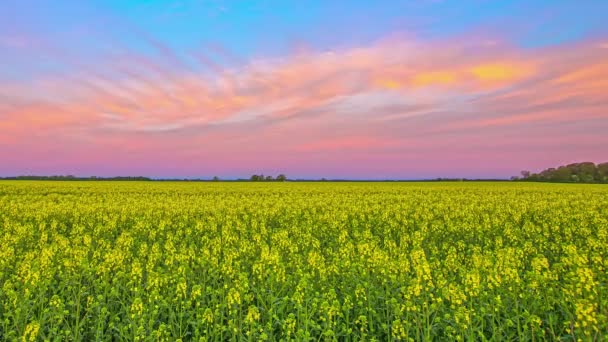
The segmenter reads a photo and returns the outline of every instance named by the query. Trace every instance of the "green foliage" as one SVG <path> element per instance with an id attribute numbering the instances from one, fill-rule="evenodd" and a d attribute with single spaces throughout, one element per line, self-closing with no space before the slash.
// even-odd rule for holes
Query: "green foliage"
<path id="1" fill-rule="evenodd" d="M 250 177 L 250 181 L 264 181 L 268 182 L 277 181 L 286 181 L 287 179 L 287 177 L 285 175 L 281 174 L 276 177 L 276 179 L 271 176 L 264 176 L 263 174 L 257 175 L 256 176 L 255 174 Z"/>
<path id="2" fill-rule="evenodd" d="M 528 340 L 602 341 L 608 334 L 608 187 L 597 185 L 573 185 L 475 182 L 429 183 L 324 183 L 44 182 L 2 181 L 0 191 L 0 340 L 254 341 L 275 340 L 333 341 L 450 340 Z"/>
<path id="3" fill-rule="evenodd" d="M 512 178 L 513 180 L 536 181 L 572 183 L 608 183 L 608 163 L 604 163 L 596 165 L 591 162 L 585 162 L 581 163 L 575 163 L 564 166 L 561 166 L 556 169 L 552 168 L 547 169 L 537 174 L 526 171 L 521 171 L 522 178 Z"/>

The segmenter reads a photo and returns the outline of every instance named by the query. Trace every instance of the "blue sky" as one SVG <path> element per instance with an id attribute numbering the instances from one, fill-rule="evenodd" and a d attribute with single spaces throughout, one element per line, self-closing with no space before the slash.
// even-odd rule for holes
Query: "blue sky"
<path id="1" fill-rule="evenodd" d="M 206 43 L 220 43 L 242 57 L 282 53 L 300 43 L 316 49 L 329 49 L 338 46 L 353 46 L 365 44 L 384 37 L 388 34 L 405 33 L 427 38 L 444 37 L 482 29 L 512 37 L 517 43 L 531 47 L 558 43 L 579 38 L 587 34 L 597 34 L 605 30 L 605 15 L 608 11 L 608 1 L 490 1 L 472 0 L 450 1 L 433 0 L 411 1 L 277 1 L 211 1 L 194 0 L 172 1 L 89 1 L 9 0 L 3 7 L 3 20 L 0 24 L 0 33 L 44 33 L 59 40 L 77 37 L 78 32 L 94 31 L 113 39 L 119 38 L 130 46 L 136 46 L 141 38 L 136 32 L 143 32 L 177 49 L 190 49 Z M 70 40 L 69 44 L 74 47 L 95 45 L 98 41 Z"/>
<path id="2" fill-rule="evenodd" d="M 3 5 L 0 40 L 8 42 L 24 39 L 32 43 L 52 47 L 79 60 L 95 60 L 101 51 L 126 49 L 146 54 L 159 53 L 149 40 L 161 43 L 183 58 L 187 52 L 198 51 L 216 54 L 219 46 L 223 54 L 220 63 L 227 64 L 241 63 L 258 58 L 278 57 L 302 49 L 322 51 L 364 46 L 389 36 L 404 35 L 425 39 L 438 39 L 470 33 L 506 38 L 523 47 L 531 48 L 549 46 L 605 33 L 607 27 L 603 22 L 603 14 L 608 13 L 608 1 L 585 1 L 584 5 L 575 1 L 489 1 L 473 0 L 451 1 L 334 1 L 215 1 L 211 0 L 155 1 L 91 1 L 9 0 Z M 10 61 L 11 69 L 0 71 L 0 77 L 27 77 L 33 70 L 60 69 L 65 66 L 54 63 L 53 58 L 41 61 L 8 49 L 0 60 Z"/>

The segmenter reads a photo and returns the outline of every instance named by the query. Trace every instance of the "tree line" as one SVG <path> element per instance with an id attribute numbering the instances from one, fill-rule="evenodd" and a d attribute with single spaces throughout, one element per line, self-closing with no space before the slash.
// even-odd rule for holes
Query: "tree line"
<path id="1" fill-rule="evenodd" d="M 99 177 L 95 176 L 87 177 L 79 177 L 71 175 L 53 175 L 49 176 L 29 175 L 19 175 L 21 176 L 4 177 L 0 177 L 0 180 L 42 180 L 65 181 L 179 181 L 194 182 L 209 181 L 208 179 L 203 179 L 199 178 L 195 179 L 173 179 L 169 178 L 163 179 L 153 179 L 141 176 L 129 176 L 107 177 Z M 216 176 L 213 177 L 210 181 L 232 181 L 236 182 L 257 181 L 264 181 L 283 182 L 288 180 L 286 175 L 280 173 L 277 177 L 260 175 L 253 175 L 247 179 L 223 180 Z"/>
<path id="2" fill-rule="evenodd" d="M 79 177 L 71 175 L 53 175 L 49 176 L 27 175 L 20 175 L 22 176 L 6 177 L 0 178 L 4 180 L 49 180 L 80 181 L 86 180 L 87 181 L 149 181 L 153 180 L 147 177 L 139 176 L 128 176 L 106 177 L 98 177 L 94 176 L 88 177 Z"/>
<path id="3" fill-rule="evenodd" d="M 287 178 L 284 174 L 280 174 L 274 178 L 271 176 L 264 176 L 263 174 L 257 175 L 255 174 L 251 176 L 249 180 L 252 181 L 277 181 L 282 182 L 287 180 Z"/>
<path id="4" fill-rule="evenodd" d="M 521 171 L 520 176 L 510 177 L 514 181 L 551 182 L 574 183 L 608 183 L 608 162 L 597 164 L 597 165 L 592 162 L 581 162 L 560 166 L 556 168 L 549 168 L 537 173 L 533 173 L 529 171 Z M 216 176 L 211 179 L 152 179 L 147 177 L 139 176 L 99 177 L 94 176 L 88 177 L 79 177 L 71 175 L 56 175 L 48 176 L 26 175 L 0 178 L 2 180 L 26 180 L 93 181 L 189 181 L 194 182 L 199 181 L 228 181 L 245 182 L 249 181 L 256 182 L 284 182 L 289 180 L 286 175 L 280 174 L 275 177 L 261 174 L 254 174 L 247 179 L 223 180 Z M 437 178 L 429 181 L 481 181 L 486 179 L 463 179 Z M 297 179 L 289 181 L 329 181 L 323 178 L 319 180 L 305 179 Z M 330 181 L 355 181 L 353 180 L 347 180 L 333 179 Z"/>
<path id="5" fill-rule="evenodd" d="M 574 163 L 557 167 L 558 168 L 549 168 L 537 173 L 532 173 L 529 171 L 521 171 L 521 177 L 512 177 L 512 180 L 521 181 L 552 182 L 575 183 L 608 183 L 608 162 L 597 164 L 597 165 L 592 162 L 584 162 L 580 163 Z"/>

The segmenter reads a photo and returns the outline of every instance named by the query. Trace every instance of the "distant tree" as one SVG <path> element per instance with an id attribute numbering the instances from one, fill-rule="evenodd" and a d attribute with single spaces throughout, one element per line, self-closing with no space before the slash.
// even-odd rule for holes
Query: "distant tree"
<path id="1" fill-rule="evenodd" d="M 544 170 L 539 174 L 539 178 L 542 180 L 549 181 L 551 180 L 552 176 L 556 169 L 554 168 L 551 168 Z"/>
<path id="2" fill-rule="evenodd" d="M 529 178 L 531 174 L 530 171 L 523 170 L 525 171 L 521 171 L 520 173 L 523 179 L 525 179 Z"/>
<path id="3" fill-rule="evenodd" d="M 275 179 L 271 176 L 266 176 L 265 179 L 265 181 L 272 181 Z"/>
<path id="4" fill-rule="evenodd" d="M 284 174 L 280 174 L 276 177 L 276 181 L 280 181 L 283 182 L 287 180 L 287 178 Z"/>
<path id="5" fill-rule="evenodd" d="M 571 169 L 565 166 L 561 166 L 551 174 L 550 180 L 557 182 L 567 182 L 571 181 L 572 171 Z"/>
<path id="6" fill-rule="evenodd" d="M 596 175 L 597 171 L 595 164 L 591 162 L 586 162 L 584 163 L 580 163 L 579 166 L 579 178 L 580 176 L 582 182 L 588 183 L 592 182 L 596 179 Z"/>
<path id="7" fill-rule="evenodd" d="M 260 180 L 260 176 L 254 174 L 254 176 L 253 174 L 250 178 L 251 181 L 258 181 Z"/>
<path id="8" fill-rule="evenodd" d="M 604 163 L 602 163 L 597 165 L 597 173 L 598 179 L 600 182 L 607 183 L 608 181 L 608 162 Z"/>
<path id="9" fill-rule="evenodd" d="M 537 174 L 536 173 L 530 174 L 524 171 L 521 172 L 523 179 L 521 180 L 532 181 L 566 182 L 583 183 L 602 183 L 608 181 L 608 163 L 605 163 L 596 165 L 591 162 L 584 162 L 580 163 L 574 163 L 556 168 L 549 168 Z"/>
<path id="10" fill-rule="evenodd" d="M 220 180 L 218 176 L 214 176 L 212 180 L 216 182 Z"/>

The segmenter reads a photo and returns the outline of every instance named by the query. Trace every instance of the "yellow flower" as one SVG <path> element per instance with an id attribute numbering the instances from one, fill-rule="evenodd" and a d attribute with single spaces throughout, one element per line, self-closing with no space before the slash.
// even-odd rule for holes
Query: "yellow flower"
<path id="1" fill-rule="evenodd" d="M 26 342 L 27 341 L 36 341 L 39 332 L 40 326 L 38 322 L 34 321 L 27 324 L 26 328 L 22 337 L 22 341 Z"/>
<path id="2" fill-rule="evenodd" d="M 259 310 L 254 306 L 250 306 L 247 313 L 245 320 L 245 321 L 249 323 L 253 323 L 259 320 L 260 316 Z"/>

